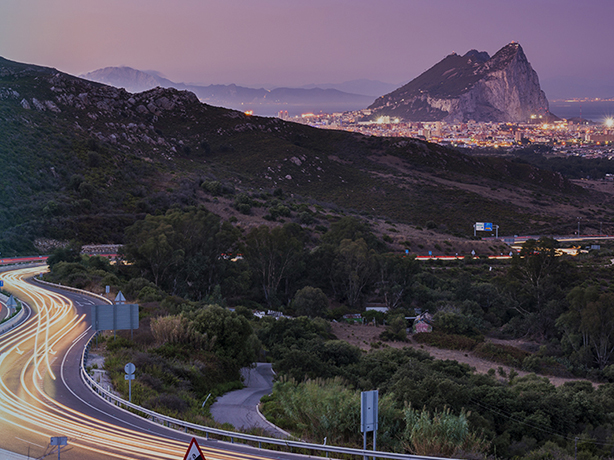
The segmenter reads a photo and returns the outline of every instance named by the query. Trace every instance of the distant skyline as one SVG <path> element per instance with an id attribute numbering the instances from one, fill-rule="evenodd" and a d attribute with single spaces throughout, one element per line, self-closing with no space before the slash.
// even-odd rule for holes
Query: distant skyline
<path id="1" fill-rule="evenodd" d="M 411 80 L 452 52 L 463 54 L 473 48 L 493 54 L 514 39 L 522 45 L 549 99 L 568 97 L 614 97 L 614 29 L 610 26 L 614 13 L 613 0 L 393 0 L 218 0 L 1 0 L 0 5 L 0 56 L 13 60 L 52 67 L 76 75 L 108 66 L 127 66 L 142 70 L 154 70 L 175 82 L 274 87 L 343 82 L 358 79 L 369 79 L 398 84 Z"/>

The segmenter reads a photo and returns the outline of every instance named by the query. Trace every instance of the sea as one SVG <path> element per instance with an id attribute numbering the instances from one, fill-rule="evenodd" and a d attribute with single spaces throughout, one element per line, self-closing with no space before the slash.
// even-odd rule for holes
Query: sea
<path id="1" fill-rule="evenodd" d="M 549 105 L 550 109 L 550 112 L 561 118 L 569 119 L 570 118 L 579 117 L 599 123 L 603 123 L 605 119 L 614 117 L 614 100 L 609 101 L 585 101 L 581 102 L 571 101 L 551 101 Z"/>

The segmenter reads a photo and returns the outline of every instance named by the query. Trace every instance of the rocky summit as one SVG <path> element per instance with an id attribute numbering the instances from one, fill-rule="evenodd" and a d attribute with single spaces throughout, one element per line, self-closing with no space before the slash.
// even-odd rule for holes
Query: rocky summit
<path id="1" fill-rule="evenodd" d="M 369 107 L 376 118 L 383 115 L 396 117 L 409 121 L 431 121 L 464 122 L 471 120 L 482 122 L 526 122 L 533 116 L 550 116 L 548 100 L 540 87 L 538 76 L 527 59 L 520 44 L 513 42 L 500 49 L 492 58 L 488 53 L 472 50 L 461 56 L 455 53 L 450 54 L 437 64 L 404 86 L 379 98 Z"/>

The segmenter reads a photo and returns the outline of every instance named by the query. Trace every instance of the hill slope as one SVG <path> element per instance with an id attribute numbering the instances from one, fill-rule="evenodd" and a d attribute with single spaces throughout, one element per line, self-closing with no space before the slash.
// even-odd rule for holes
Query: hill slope
<path id="1" fill-rule="evenodd" d="M 0 251 L 4 254 L 32 249 L 31 240 L 41 236 L 66 239 L 77 238 L 84 242 L 121 242 L 124 227 L 147 213 L 163 212 L 171 206 L 186 206 L 212 202 L 200 186 L 204 181 L 219 180 L 238 191 L 270 192 L 280 187 L 297 201 L 344 209 L 367 218 L 379 216 L 398 222 L 421 226 L 432 220 L 441 230 L 469 236 L 474 221 L 496 221 L 505 233 L 537 231 L 569 224 L 569 213 L 577 214 L 577 207 L 605 200 L 603 196 L 586 192 L 559 175 L 528 165 L 497 159 L 471 157 L 443 147 L 411 139 L 375 138 L 345 132 L 320 130 L 272 118 L 251 117 L 239 112 L 203 104 L 190 92 L 159 88 L 137 94 L 76 78 L 51 69 L 0 60 L 0 166 L 4 172 L 0 180 Z"/>

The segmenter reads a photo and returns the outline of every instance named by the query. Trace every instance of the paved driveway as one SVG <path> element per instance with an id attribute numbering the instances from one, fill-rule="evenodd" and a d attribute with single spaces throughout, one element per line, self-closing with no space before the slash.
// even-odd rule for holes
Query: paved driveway
<path id="1" fill-rule="evenodd" d="M 215 421 L 219 423 L 229 423 L 237 429 L 248 430 L 254 428 L 263 428 L 271 437 L 286 438 L 286 434 L 267 422 L 258 413 L 256 408 L 261 397 L 272 392 L 274 374 L 270 363 L 257 363 L 257 367 L 253 369 L 246 368 L 242 370 L 246 387 L 240 390 L 230 392 L 219 398 L 211 407 L 210 411 Z"/>

